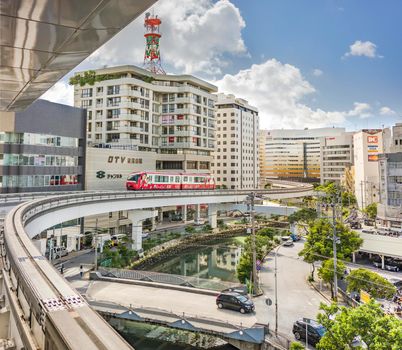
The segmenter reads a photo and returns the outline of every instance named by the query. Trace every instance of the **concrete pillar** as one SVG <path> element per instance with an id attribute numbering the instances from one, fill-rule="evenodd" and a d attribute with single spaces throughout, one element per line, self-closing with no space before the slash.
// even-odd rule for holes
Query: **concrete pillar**
<path id="1" fill-rule="evenodd" d="M 356 256 L 354 251 L 352 254 L 352 262 L 355 263 L 356 261 Z"/>
<path id="2" fill-rule="evenodd" d="M 128 213 L 128 218 L 132 223 L 132 228 L 131 237 L 132 241 L 131 245 L 131 249 L 137 251 L 142 249 L 142 224 L 143 220 L 157 216 L 157 211 L 153 210 L 129 210 Z"/>
<path id="3" fill-rule="evenodd" d="M 200 213 L 201 209 L 200 204 L 196 204 L 195 207 L 195 214 L 194 221 L 197 222 L 199 221 L 200 217 Z"/>
<path id="4" fill-rule="evenodd" d="M 213 229 L 217 228 L 217 206 L 213 204 L 209 204 L 208 207 L 208 218 L 209 224 L 211 227 Z"/>
<path id="5" fill-rule="evenodd" d="M 159 208 L 158 211 L 158 219 L 159 223 L 162 223 L 163 221 L 163 212 L 162 208 Z"/>
<path id="6" fill-rule="evenodd" d="M 183 205 L 181 209 L 182 211 L 182 221 L 185 222 L 187 221 L 187 205 Z"/>
<path id="7" fill-rule="evenodd" d="M 157 217 L 153 216 L 151 218 L 151 229 L 149 230 L 154 231 L 156 228 L 156 218 Z M 154 210 L 155 212 L 155 209 Z"/>
<path id="8" fill-rule="evenodd" d="M 385 256 L 383 255 L 381 255 L 381 263 L 382 269 L 385 269 Z"/>

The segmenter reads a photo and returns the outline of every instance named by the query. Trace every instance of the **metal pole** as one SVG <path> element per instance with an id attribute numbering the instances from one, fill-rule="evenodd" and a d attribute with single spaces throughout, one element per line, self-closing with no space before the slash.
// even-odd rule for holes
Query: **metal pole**
<path id="1" fill-rule="evenodd" d="M 337 249 L 336 245 L 337 240 L 336 221 L 336 195 L 334 195 L 333 198 L 333 204 L 332 202 L 333 208 L 333 250 L 334 270 L 334 295 L 333 295 L 335 302 L 337 299 L 338 284 L 337 281 Z"/>
<path id="2" fill-rule="evenodd" d="M 96 218 L 95 227 L 95 232 L 94 236 L 95 244 L 95 252 L 94 256 L 95 262 L 94 260 L 95 268 L 95 272 L 97 269 L 97 259 L 98 261 L 97 252 L 97 248 L 98 244 L 97 239 L 98 221 L 98 218 Z"/>
<path id="3" fill-rule="evenodd" d="M 250 212 L 251 216 L 252 244 L 252 249 L 253 269 L 253 290 L 254 288 L 253 294 L 257 294 L 259 289 L 258 288 L 257 274 L 256 261 L 256 247 L 255 226 L 255 219 L 254 217 L 255 213 L 254 202 L 255 198 L 255 194 L 251 192 L 250 198 L 251 196 L 251 210 Z"/>
<path id="4" fill-rule="evenodd" d="M 308 326 L 306 322 L 305 321 L 306 336 L 306 349 L 308 349 Z"/>
<path id="5" fill-rule="evenodd" d="M 274 272 L 275 290 L 275 333 L 277 336 L 278 330 L 278 299 L 277 276 L 277 254 L 279 247 L 278 247 L 275 252 L 275 254 L 274 261 L 275 259 L 274 268 Z"/>

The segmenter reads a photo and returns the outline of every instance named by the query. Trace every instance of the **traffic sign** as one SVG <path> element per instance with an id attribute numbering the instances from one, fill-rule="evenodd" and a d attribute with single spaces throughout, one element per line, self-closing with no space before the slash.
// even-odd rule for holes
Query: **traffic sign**
<path id="1" fill-rule="evenodd" d="M 257 259 L 256 261 L 256 265 L 259 266 L 261 265 L 261 261 Z"/>
<path id="2" fill-rule="evenodd" d="M 260 271 L 261 269 L 261 265 L 257 265 L 256 268 L 257 271 Z"/>
<path id="3" fill-rule="evenodd" d="M 265 301 L 265 302 L 267 306 L 271 306 L 272 304 L 272 300 L 270 298 L 266 298 Z"/>

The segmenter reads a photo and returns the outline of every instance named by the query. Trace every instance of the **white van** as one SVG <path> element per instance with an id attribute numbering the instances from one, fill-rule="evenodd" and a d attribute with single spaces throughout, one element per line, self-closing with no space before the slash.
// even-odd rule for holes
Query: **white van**
<path id="1" fill-rule="evenodd" d="M 58 259 L 64 256 L 68 255 L 68 253 L 67 249 L 63 246 L 57 246 L 59 247 L 54 247 L 52 251 L 52 256 L 54 259 Z"/>

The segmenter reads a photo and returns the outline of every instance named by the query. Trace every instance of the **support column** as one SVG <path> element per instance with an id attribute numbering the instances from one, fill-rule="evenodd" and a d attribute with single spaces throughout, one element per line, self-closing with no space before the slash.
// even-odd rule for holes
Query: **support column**
<path id="1" fill-rule="evenodd" d="M 163 222 L 163 212 L 162 208 L 159 208 L 158 211 L 158 220 L 160 224 Z"/>
<path id="2" fill-rule="evenodd" d="M 382 269 L 385 269 L 385 256 L 383 255 L 381 255 L 381 263 Z"/>
<path id="3" fill-rule="evenodd" d="M 182 211 L 182 221 L 185 222 L 187 221 L 187 205 L 183 205 L 181 209 Z"/>
<path id="4" fill-rule="evenodd" d="M 354 251 L 352 254 L 352 262 L 355 263 L 356 261 L 356 256 Z"/>
<path id="5" fill-rule="evenodd" d="M 132 223 L 132 228 L 131 237 L 132 241 L 131 245 L 131 249 L 137 251 L 142 249 L 142 221 L 148 218 L 153 218 L 157 215 L 157 211 L 153 210 L 129 210 L 128 213 L 128 218 Z"/>
<path id="6" fill-rule="evenodd" d="M 151 227 L 150 231 L 154 231 L 156 228 L 156 218 L 157 217 L 153 216 L 151 218 Z M 155 209 L 154 210 L 155 212 Z"/>
<path id="7" fill-rule="evenodd" d="M 208 216 L 209 224 L 213 230 L 214 229 L 217 228 L 217 206 L 213 204 L 208 204 Z"/>
<path id="8" fill-rule="evenodd" d="M 199 222 L 200 220 L 200 210 L 201 212 L 200 204 L 196 204 L 195 207 L 195 213 L 194 222 Z"/>

